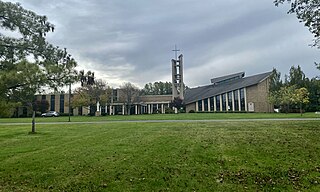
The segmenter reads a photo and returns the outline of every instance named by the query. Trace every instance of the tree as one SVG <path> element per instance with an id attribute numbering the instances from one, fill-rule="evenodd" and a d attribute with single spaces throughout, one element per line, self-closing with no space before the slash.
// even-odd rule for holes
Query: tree
<path id="1" fill-rule="evenodd" d="M 120 86 L 120 94 L 119 101 L 124 103 L 127 112 L 126 112 L 129 116 L 131 113 L 131 111 L 132 103 L 137 102 L 141 92 L 138 87 L 129 82 L 127 82 Z"/>
<path id="2" fill-rule="evenodd" d="M 288 12 L 290 14 L 295 13 L 299 21 L 304 23 L 304 24 L 314 36 L 314 41 L 313 45 L 318 47 L 319 49 L 320 47 L 320 18 L 319 20 L 320 13 L 319 11 L 320 5 L 318 0 L 274 0 L 275 5 L 278 6 L 279 4 L 283 4 L 285 2 L 291 3 L 291 7 Z"/>
<path id="3" fill-rule="evenodd" d="M 54 32 L 54 26 L 48 22 L 46 16 L 40 16 L 31 11 L 26 10 L 18 4 L 0 1 L 0 25 L 1 29 L 19 33 L 21 37 L 11 37 L 0 34 L 0 100 L 2 104 L 9 104 L 6 106 L 12 106 L 22 104 L 26 104 L 33 110 L 32 102 L 36 93 L 41 92 L 43 86 L 48 86 L 55 89 L 62 86 L 67 83 L 71 83 L 77 80 L 76 62 L 66 50 L 55 47 L 46 41 L 45 37 L 48 32 Z M 35 111 L 33 111 L 32 132 L 35 132 Z"/>
<path id="4" fill-rule="evenodd" d="M 304 87 L 297 89 L 294 91 L 293 97 L 293 101 L 294 103 L 299 105 L 300 111 L 301 117 L 302 115 L 302 109 L 303 105 L 308 104 L 309 102 L 309 94 L 308 90 Z"/>
<path id="5" fill-rule="evenodd" d="M 290 86 L 296 85 L 296 88 L 301 88 L 306 86 L 308 79 L 307 77 L 306 79 L 304 72 L 302 71 L 300 65 L 299 67 L 299 64 L 297 68 L 293 66 L 290 68 L 289 72 L 289 76 L 286 76 L 285 83 L 286 84 Z"/>
<path id="6" fill-rule="evenodd" d="M 306 111 L 313 111 L 311 112 L 319 111 L 320 109 L 320 80 L 316 78 L 313 78 L 309 81 L 308 82 L 306 87 L 309 93 L 309 101 L 310 101 L 306 108 Z"/>
<path id="7" fill-rule="evenodd" d="M 177 109 L 178 110 L 180 110 L 184 108 L 184 105 L 183 100 L 179 97 L 175 97 L 171 102 L 169 105 L 172 109 L 173 107 Z"/>
<path id="8" fill-rule="evenodd" d="M 278 72 L 274 67 L 270 76 L 270 82 L 269 89 L 269 93 L 276 92 L 274 91 L 279 91 L 283 84 L 281 78 L 281 74 L 282 73 Z"/>
<path id="9" fill-rule="evenodd" d="M 146 84 L 142 90 L 143 94 L 148 95 L 168 95 L 172 94 L 172 83 L 170 82 L 163 82 L 159 81 L 159 82 L 150 83 Z"/>
<path id="10" fill-rule="evenodd" d="M 111 93 L 111 89 L 107 84 L 107 83 L 100 79 L 96 80 L 94 80 L 94 84 L 91 85 L 91 81 L 88 85 L 88 83 L 84 83 L 82 87 L 75 89 L 73 98 L 71 103 L 72 107 L 90 107 L 90 115 L 94 115 L 97 110 L 97 107 L 98 103 L 103 106 L 105 106 L 109 100 Z"/>
<path id="11" fill-rule="evenodd" d="M 294 86 L 284 86 L 279 89 L 281 90 L 275 91 L 269 95 L 269 102 L 275 105 L 280 106 L 281 106 L 285 112 L 289 112 L 290 106 L 290 105 L 294 103 L 294 95 L 296 87 Z"/>

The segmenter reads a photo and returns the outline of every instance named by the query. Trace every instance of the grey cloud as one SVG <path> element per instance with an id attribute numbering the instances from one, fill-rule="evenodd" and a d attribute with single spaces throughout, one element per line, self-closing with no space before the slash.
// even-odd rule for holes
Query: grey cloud
<path id="1" fill-rule="evenodd" d="M 210 78 L 241 71 L 246 71 L 248 75 L 272 70 L 273 66 L 277 68 L 283 73 L 288 73 L 290 66 L 300 64 L 307 75 L 312 77 L 318 74 L 312 62 L 319 60 L 318 51 L 307 46 L 312 41 L 312 36 L 297 20 L 294 15 L 287 15 L 287 6 L 275 7 L 271 0 L 248 0 L 244 1 L 236 0 L 217 1 L 207 0 L 200 1 L 192 0 L 164 0 L 160 1 L 144 0 L 135 1 L 131 0 L 122 1 L 116 0 L 54 0 L 50 1 L 38 0 L 29 1 L 21 0 L 23 6 L 38 13 L 47 15 L 50 21 L 56 25 L 56 32 L 48 36 L 50 41 L 62 47 L 67 47 L 71 54 L 75 56 L 79 64 L 79 68 L 91 69 L 111 84 L 117 85 L 126 80 L 141 86 L 146 83 L 160 80 L 171 81 L 171 59 L 175 56 L 172 51 L 175 43 L 184 55 L 185 61 L 185 75 L 186 85 L 195 86 L 209 83 Z"/>

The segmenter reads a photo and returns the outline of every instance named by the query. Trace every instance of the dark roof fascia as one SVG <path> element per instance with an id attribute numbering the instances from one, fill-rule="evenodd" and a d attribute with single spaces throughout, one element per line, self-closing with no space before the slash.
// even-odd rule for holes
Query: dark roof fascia
<path id="1" fill-rule="evenodd" d="M 221 81 L 235 77 L 237 77 L 241 76 L 241 78 L 244 77 L 245 73 L 246 72 L 241 72 L 237 73 L 228 75 L 215 78 L 211 79 L 211 83 L 213 84 L 221 82 Z"/>

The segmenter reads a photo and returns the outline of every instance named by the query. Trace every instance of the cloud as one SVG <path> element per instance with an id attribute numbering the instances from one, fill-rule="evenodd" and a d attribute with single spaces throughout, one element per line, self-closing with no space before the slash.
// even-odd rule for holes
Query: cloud
<path id="1" fill-rule="evenodd" d="M 159 1 L 141 0 L 137 1 L 129 0 L 125 1 L 111 0 L 55 0 L 49 1 L 35 0 L 31 1 L 21 0 L 22 6 L 39 14 L 48 16 L 49 20 L 56 25 L 56 31 L 48 36 L 49 41 L 61 47 L 66 47 L 79 63 L 79 69 L 83 69 L 95 71 L 98 78 L 102 78 L 114 86 L 118 86 L 122 83 L 129 81 L 141 87 L 148 82 L 160 81 L 171 81 L 171 60 L 174 56 L 173 50 L 175 43 L 184 55 L 185 61 L 185 83 L 190 87 L 206 84 L 214 77 L 241 71 L 245 71 L 248 75 L 270 71 L 274 67 L 287 74 L 289 69 L 292 65 L 301 65 L 303 70 L 310 78 L 320 74 L 315 69 L 313 62 L 319 60 L 319 51 L 308 46 L 312 41 L 312 34 L 292 15 L 286 15 L 288 6 L 275 7 L 271 0 L 248 0 L 244 1 L 236 0 L 227 0 L 223 1 L 211 0 L 198 1 L 194 0 L 165 0 Z"/>

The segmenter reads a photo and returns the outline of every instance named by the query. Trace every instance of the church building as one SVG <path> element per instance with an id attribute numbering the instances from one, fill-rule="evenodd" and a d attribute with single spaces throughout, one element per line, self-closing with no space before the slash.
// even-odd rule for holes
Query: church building
<path id="1" fill-rule="evenodd" d="M 244 72 L 240 72 L 242 73 L 238 73 L 216 78 L 211 79 L 211 84 L 204 86 L 199 87 L 186 90 L 185 97 L 186 111 L 189 112 L 254 112 L 273 112 L 273 106 L 268 102 L 269 78 L 272 72 L 268 72 L 246 77 Z"/>
<path id="2" fill-rule="evenodd" d="M 237 73 L 211 79 L 211 84 L 194 88 L 185 89 L 183 69 L 183 54 L 172 60 L 172 95 L 139 95 L 133 99 L 130 105 L 130 110 L 126 109 L 127 105 L 121 99 L 125 94 L 123 90 L 119 89 L 113 89 L 108 103 L 104 104 L 97 103 L 97 111 L 90 111 L 90 106 L 85 106 L 71 109 L 71 114 L 76 115 L 89 115 L 87 114 L 108 115 L 142 114 L 165 113 L 170 107 L 170 103 L 176 98 L 183 100 L 186 107 L 186 112 L 273 112 L 273 106 L 268 102 L 269 80 L 271 72 L 268 72 L 246 77 L 244 72 Z M 69 113 L 69 94 L 56 94 L 36 95 L 38 101 L 47 100 L 49 104 L 49 110 L 65 114 Z M 17 116 L 21 116 L 30 115 L 26 108 L 20 108 L 17 112 Z"/>

